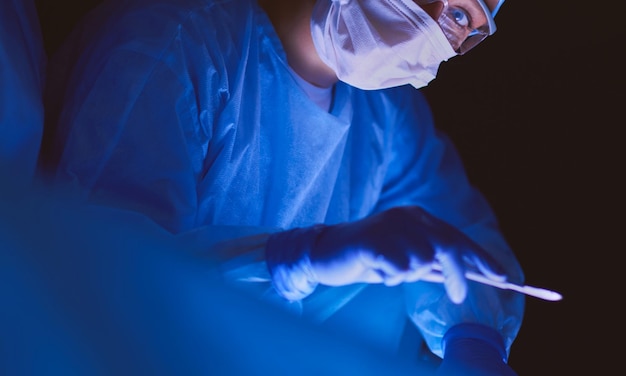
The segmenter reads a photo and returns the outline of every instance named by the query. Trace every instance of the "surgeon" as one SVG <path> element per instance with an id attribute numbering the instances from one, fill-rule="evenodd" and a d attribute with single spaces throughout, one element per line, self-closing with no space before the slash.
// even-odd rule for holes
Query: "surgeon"
<path id="1" fill-rule="evenodd" d="M 29 184 L 34 176 L 44 125 L 44 116 L 43 95 L 47 57 L 44 50 L 42 36 L 37 12 L 33 0 L 2 0 L 0 4 L 0 173 L 16 181 Z"/>
<path id="2" fill-rule="evenodd" d="M 523 319 L 524 296 L 466 280 L 465 271 L 480 273 L 490 280 L 523 283 L 523 271 L 499 229 L 497 220 L 484 197 L 470 184 L 452 142 L 435 128 L 431 111 L 419 90 L 435 78 L 440 63 L 468 52 L 496 30 L 494 19 L 502 0 L 218 0 L 108 0 L 84 17 L 51 62 L 46 101 L 51 116 L 41 160 L 42 174 L 52 183 L 90 203 L 139 212 L 181 239 L 202 244 L 202 255 L 218 262 L 224 279 L 255 296 L 272 302 L 332 330 L 343 331 L 378 349 L 432 365 L 440 374 L 489 375 L 515 375 L 506 362 Z"/>

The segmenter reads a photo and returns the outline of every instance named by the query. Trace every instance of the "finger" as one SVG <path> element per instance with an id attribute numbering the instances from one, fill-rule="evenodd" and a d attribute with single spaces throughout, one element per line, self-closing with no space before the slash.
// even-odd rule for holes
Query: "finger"
<path id="1" fill-rule="evenodd" d="M 397 263 L 390 260 L 381 254 L 376 257 L 368 260 L 364 260 L 363 263 L 368 271 L 364 276 L 363 282 L 376 283 L 383 283 L 388 286 L 395 286 L 404 282 L 413 282 L 419 280 L 425 275 L 429 274 L 432 270 L 433 261 L 423 262 L 416 257 L 411 257 L 407 267 L 400 267 Z"/>
<path id="2" fill-rule="evenodd" d="M 463 257 L 467 263 L 478 268 L 479 271 L 489 278 L 494 280 L 501 281 L 506 279 L 506 274 L 504 268 L 487 252 L 483 248 L 462 232 L 447 223 L 432 217 L 431 221 L 433 224 L 433 233 L 436 233 L 435 239 L 440 248 L 445 249 L 453 247 L 462 251 Z"/>
<path id="3" fill-rule="evenodd" d="M 393 275 L 385 275 L 383 278 L 383 283 L 387 286 L 396 286 L 406 281 L 408 273 L 407 272 L 403 272 Z"/>
<path id="4" fill-rule="evenodd" d="M 507 277 L 503 267 L 487 252 L 479 248 L 480 249 L 470 250 L 466 251 L 464 255 L 465 260 L 470 264 L 476 266 L 480 272 L 488 278 L 495 281 L 502 282 L 506 281 Z"/>
<path id="5" fill-rule="evenodd" d="M 448 250 L 445 252 L 438 252 L 436 258 L 441 266 L 441 270 L 444 277 L 444 286 L 449 297 L 452 302 L 459 304 L 463 302 L 467 294 L 467 281 L 465 275 L 465 269 L 462 258 L 458 252 Z"/>
<path id="6" fill-rule="evenodd" d="M 393 286 L 403 282 L 413 282 L 418 280 L 431 271 L 434 260 L 435 251 L 430 244 L 424 241 L 423 237 L 417 236 L 409 236 L 401 245 L 396 248 L 402 251 L 393 254 L 397 257 L 383 259 L 390 264 L 386 265 L 382 262 L 379 266 L 387 275 L 385 282 L 386 285 Z"/>
<path id="7" fill-rule="evenodd" d="M 384 283 L 388 286 L 394 286 L 406 282 L 414 282 L 423 279 L 424 276 L 428 275 L 432 272 L 433 268 L 433 262 L 425 262 L 417 261 L 417 258 L 412 258 L 412 259 L 407 270 L 401 270 L 395 269 L 395 274 L 391 274 L 387 269 Z"/>
<path id="8" fill-rule="evenodd" d="M 491 280 L 502 282 L 506 280 L 506 274 L 505 270 L 495 258 L 465 234 L 458 232 L 459 237 L 457 247 L 462 250 L 463 258 L 466 264 L 475 268 L 481 273 Z"/>
<path id="9" fill-rule="evenodd" d="M 366 256 L 361 256 L 361 263 L 364 267 L 364 271 L 362 274 L 360 282 L 375 283 L 383 283 L 390 286 L 396 285 L 402 282 L 408 269 L 399 267 L 396 263 L 392 262 L 382 255 L 378 255 L 374 257 Z"/>
<path id="10" fill-rule="evenodd" d="M 405 282 L 414 282 L 423 279 L 431 273 L 433 269 L 433 261 L 425 262 L 421 261 L 416 257 L 411 257 L 410 268 L 410 272 L 406 276 Z"/>

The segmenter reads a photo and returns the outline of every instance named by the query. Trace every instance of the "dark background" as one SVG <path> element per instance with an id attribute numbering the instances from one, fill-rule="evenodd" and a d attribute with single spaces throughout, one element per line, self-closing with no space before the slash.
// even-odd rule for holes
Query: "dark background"
<path id="1" fill-rule="evenodd" d="M 622 317 L 617 305 L 624 282 L 617 282 L 624 244 L 616 238 L 625 222 L 617 184 L 624 173 L 620 128 L 626 125 L 622 112 L 626 108 L 622 57 L 626 35 L 622 22 L 610 22 L 611 15 L 620 15 L 620 10 L 603 2 L 603 10 L 591 9 L 591 2 L 526 0 L 507 0 L 497 17 L 498 31 L 470 53 L 443 63 L 436 79 L 423 90 L 431 103 L 438 126 L 450 135 L 459 149 L 472 182 L 482 190 L 500 218 L 502 229 L 525 269 L 528 284 L 556 290 L 565 295 L 562 302 L 550 302 L 528 297 L 524 323 L 511 352 L 509 363 L 521 376 L 567 374 L 608 374 L 616 365 L 622 330 Z M 42 0 L 37 2 L 47 52 L 52 55 L 79 17 L 100 2 L 96 0 L 79 2 Z"/>
<path id="2" fill-rule="evenodd" d="M 626 122 L 622 114 L 625 108 L 623 63 L 626 35 L 622 21 L 611 21 L 621 12 L 616 9 L 599 12 L 586 1 L 507 0 L 496 18 L 499 30 L 476 49 L 443 65 L 436 80 L 424 90 L 431 102 L 438 125 L 449 133 L 461 152 L 471 179 L 485 194 L 499 216 L 503 231 L 524 267 L 528 284 L 554 289 L 564 295 L 563 301 L 554 303 L 528 297 L 523 327 L 511 350 L 510 365 L 521 375 L 612 375 L 619 359 L 618 344 L 623 335 L 623 316 L 618 306 L 625 283 L 617 279 L 624 246 L 619 236 L 625 223 L 618 184 L 625 172 L 620 133 Z"/>

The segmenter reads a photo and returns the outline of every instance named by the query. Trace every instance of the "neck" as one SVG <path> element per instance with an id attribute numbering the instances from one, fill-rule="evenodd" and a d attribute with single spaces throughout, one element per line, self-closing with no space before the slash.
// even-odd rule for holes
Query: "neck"
<path id="1" fill-rule="evenodd" d="M 259 4 L 268 15 L 280 39 L 287 56 L 288 63 L 293 70 L 305 80 L 318 87 L 329 87 L 338 81 L 334 72 L 322 61 L 317 53 L 311 36 L 310 21 L 315 0 L 259 0 Z"/>

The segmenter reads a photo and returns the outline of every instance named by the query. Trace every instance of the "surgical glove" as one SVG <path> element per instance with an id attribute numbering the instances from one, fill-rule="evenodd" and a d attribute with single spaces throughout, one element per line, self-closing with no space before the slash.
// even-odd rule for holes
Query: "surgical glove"
<path id="1" fill-rule="evenodd" d="M 468 323 L 454 326 L 445 333 L 443 340 L 443 359 L 435 375 L 442 376 L 518 376 L 506 363 L 507 356 L 502 338 L 496 330 L 480 324 Z"/>
<path id="2" fill-rule="evenodd" d="M 312 293 L 317 285 L 339 286 L 362 282 L 367 283 L 383 283 L 390 285 L 420 280 L 439 268 L 444 277 L 444 285 L 451 300 L 456 303 L 463 302 L 467 293 L 467 282 L 464 275 L 467 267 L 472 266 L 489 278 L 499 281 L 505 281 L 503 270 L 490 255 L 456 228 L 416 206 L 405 206 L 390 209 L 354 222 L 298 228 L 270 235 L 266 245 L 266 261 L 274 286 L 279 294 L 289 300 L 299 300 Z"/>

